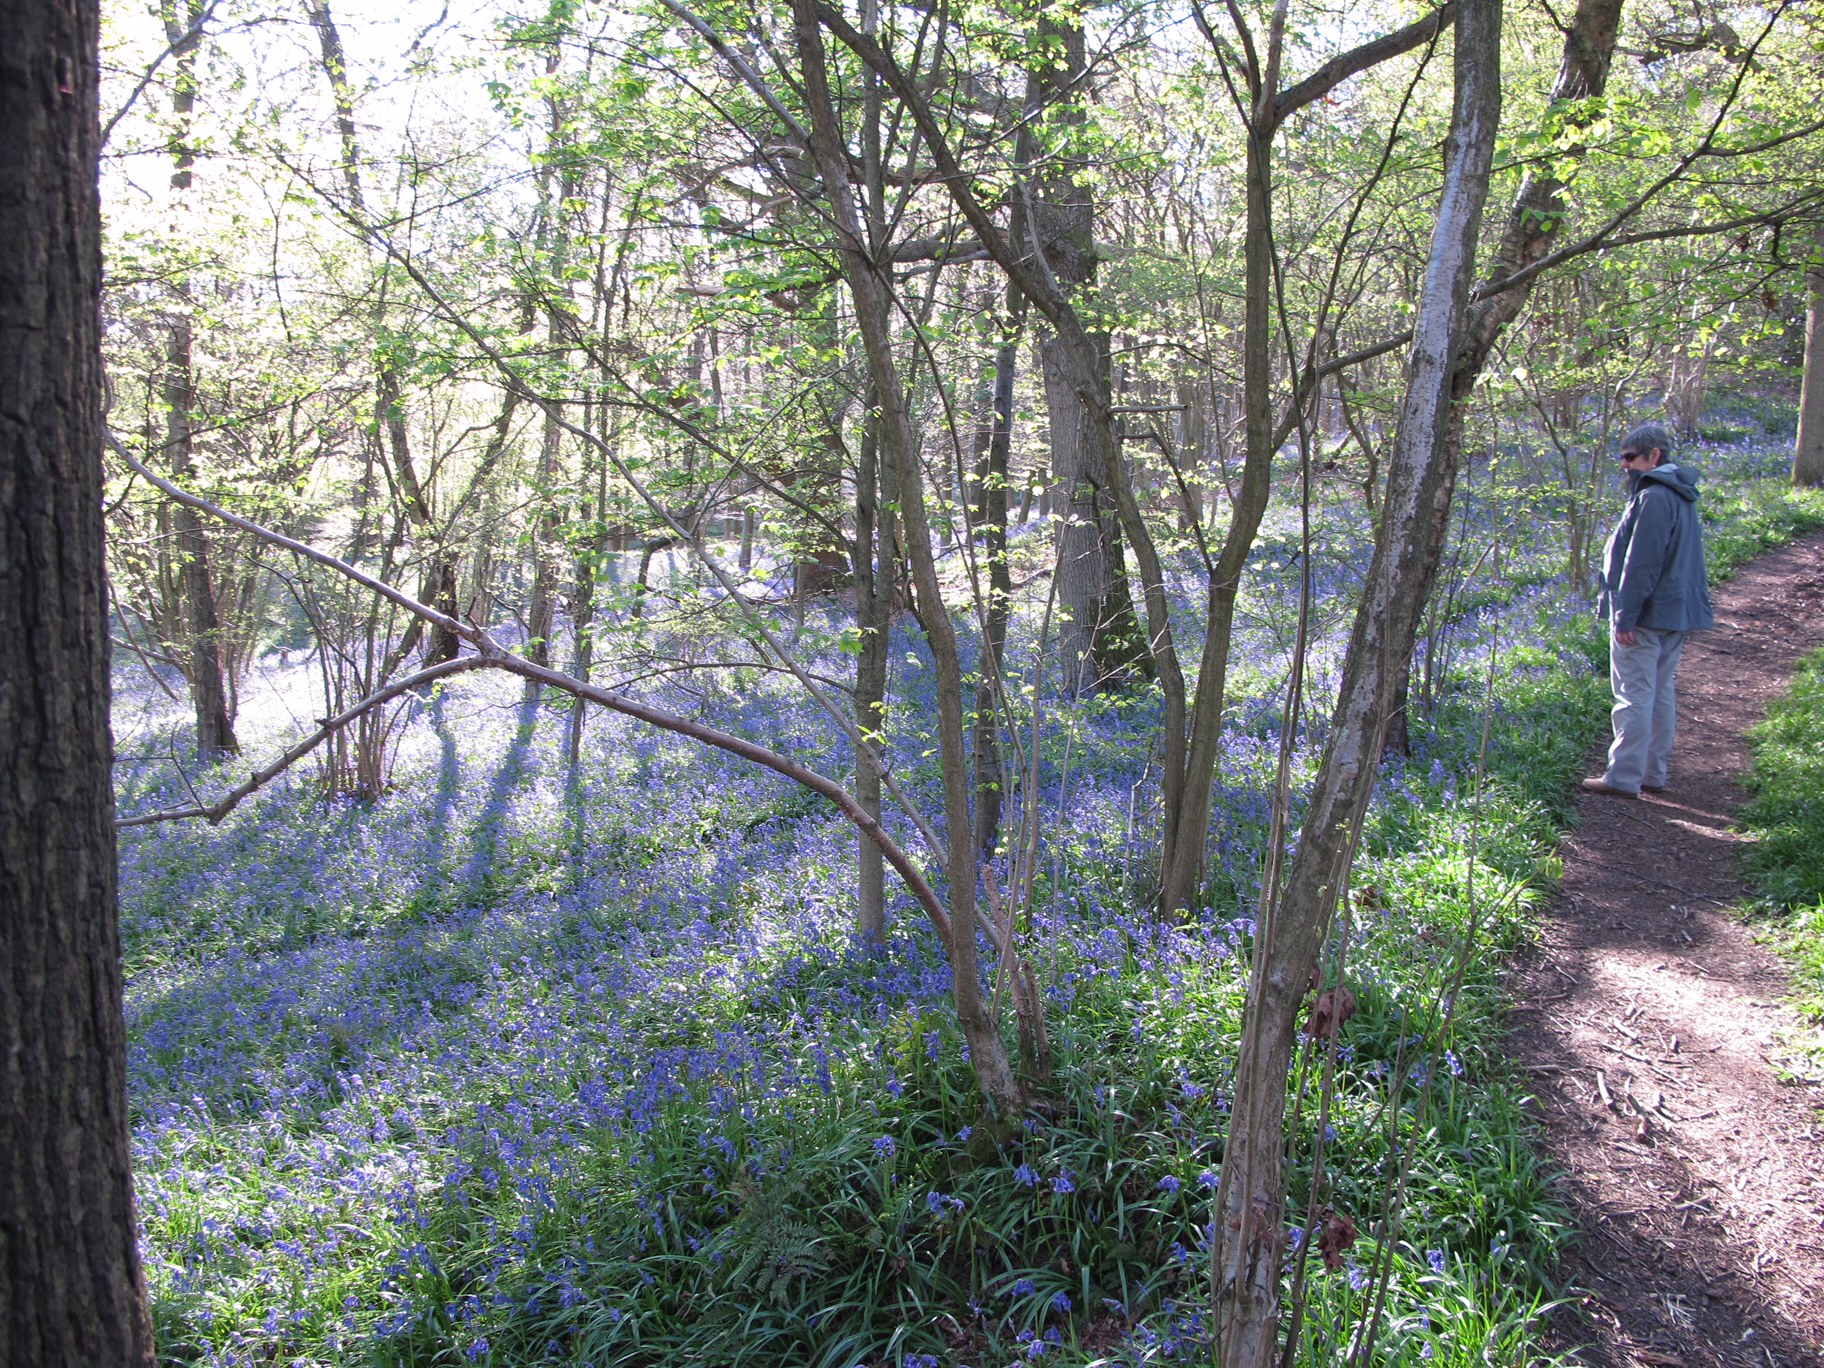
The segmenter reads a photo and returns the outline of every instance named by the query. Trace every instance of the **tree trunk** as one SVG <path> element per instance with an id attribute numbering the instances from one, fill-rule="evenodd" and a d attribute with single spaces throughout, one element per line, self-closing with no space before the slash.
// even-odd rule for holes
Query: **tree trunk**
<path id="1" fill-rule="evenodd" d="M 539 168 L 543 206 L 541 244 L 549 261 L 549 277 L 545 282 L 546 344 L 550 357 L 565 361 L 563 302 L 567 302 L 566 265 L 571 244 L 569 207 L 579 194 L 580 178 L 567 141 L 568 116 L 565 101 L 554 92 L 546 97 L 550 122 L 545 156 Z M 547 401 L 536 481 L 532 540 L 533 580 L 528 608 L 528 659 L 549 667 L 557 593 L 557 565 L 554 551 L 562 524 L 556 502 L 564 434 L 561 403 Z M 562 48 L 554 47 L 546 62 L 546 79 L 555 82 Z M 537 697 L 538 688 L 529 681 L 524 694 L 528 700 Z M 554 163 L 562 167 L 554 176 Z"/>
<path id="2" fill-rule="evenodd" d="M 870 395 L 861 441 L 856 482 L 856 529 L 853 558 L 861 647 L 856 659 L 855 723 L 865 738 L 878 747 L 884 745 L 885 708 L 896 559 L 890 508 L 895 499 L 883 484 L 874 401 Z M 860 940 L 882 946 L 885 939 L 885 873 L 883 852 L 867 835 L 858 833 L 858 887 L 856 933 Z M 856 755 L 856 797 L 866 814 L 878 821 L 881 815 L 882 778 L 861 754 Z"/>
<path id="3" fill-rule="evenodd" d="M 889 321 L 893 315 L 889 285 L 869 250 L 855 205 L 845 150 L 839 138 L 814 0 L 793 0 L 794 29 L 806 104 L 810 114 L 812 148 L 829 203 L 845 277 L 854 299 L 856 323 L 867 358 L 869 381 L 878 400 L 882 450 L 897 485 L 917 607 L 932 653 L 939 712 L 937 727 L 947 836 L 945 858 L 951 928 L 950 953 L 954 1006 L 980 1090 L 991 1107 L 1005 1115 L 1018 1115 L 1027 1101 L 995 1019 L 982 995 L 976 944 L 976 861 L 971 839 L 970 780 L 963 714 L 963 673 L 956 639 L 936 570 L 918 448 L 892 348 Z"/>
<path id="4" fill-rule="evenodd" d="M 1398 669 L 1412 652 L 1452 386 L 1500 106 L 1498 0 L 1463 0 L 1456 19 L 1454 108 L 1443 192 L 1415 324 L 1404 402 L 1376 548 L 1346 654 L 1337 708 L 1282 897 L 1269 888 L 1257 935 L 1216 1214 L 1217 1245 L 1212 1264 L 1217 1361 L 1227 1368 L 1267 1368 L 1277 1360 L 1281 1270 L 1284 1262 L 1284 1132 L 1287 1082 L 1298 1016 L 1378 772 L 1380 729 Z"/>
<path id="5" fill-rule="evenodd" d="M 988 601 L 984 618 L 984 634 L 975 687 L 972 748 L 975 776 L 975 845 L 981 859 L 990 859 L 998 843 L 1006 777 L 1001 758 L 1001 681 L 1012 594 L 1011 574 L 1007 559 L 1008 491 L 1013 395 L 1019 335 L 1026 308 L 1025 296 L 1012 285 L 1008 286 L 1007 313 L 991 370 L 986 440 L 975 472 L 976 504 L 974 519 L 988 573 Z"/>
<path id="6" fill-rule="evenodd" d="M 5 0 L 0 6 L 0 128 L 0 237 L 0 452 L 0 631 L 12 647 L 0 653 L 0 1363 L 47 1368 L 152 1367 L 154 1348 L 139 1257 L 131 1181 L 109 718 L 109 662 L 103 563 L 97 75 L 98 13 L 94 3 Z"/>
<path id="7" fill-rule="evenodd" d="M 538 506 L 533 518 L 532 541 L 533 574 L 527 612 L 528 636 L 526 647 L 528 658 L 541 665 L 551 665 L 551 636 L 554 624 L 556 567 L 551 548 L 559 529 L 559 520 L 552 500 L 562 442 L 563 430 L 558 418 L 560 407 L 554 403 L 547 408 L 536 476 L 535 500 Z M 536 697 L 536 686 L 528 684 L 527 697 Z"/>
<path id="8" fill-rule="evenodd" d="M 1799 420 L 1792 475 L 1794 486 L 1813 487 L 1824 485 L 1824 226 L 1814 236 L 1813 255 L 1807 269 L 1806 282 L 1809 294 Z"/>
<path id="9" fill-rule="evenodd" d="M 1247 141 L 1244 258 L 1244 322 L 1243 365 L 1245 453 L 1242 475 L 1232 503 L 1229 527 L 1206 584 L 1205 632 L 1194 696 L 1173 718 L 1169 708 L 1162 760 L 1161 911 L 1174 914 L 1190 907 L 1201 887 L 1235 610 L 1242 573 L 1270 499 L 1274 451 L 1271 392 L 1273 256 L 1271 228 L 1272 148 L 1277 129 L 1277 73 L 1269 71 L 1255 94 L 1254 127 Z"/>
<path id="10" fill-rule="evenodd" d="M 1065 690 L 1071 697 L 1149 670 L 1147 646 L 1127 588 L 1114 495 L 1108 488 L 1108 426 L 1092 409 L 1109 384 L 1108 336 L 1099 331 L 1064 333 L 1053 330 L 1042 333 L 1039 350 L 1050 424 L 1052 476 L 1057 492 L 1057 588 Z M 1095 273 L 1094 203 L 1078 152 L 1044 157 L 1030 184 L 1029 216 L 1016 205 L 1013 249 L 1021 254 L 1037 251 L 1065 300 L 1075 302 L 1093 285 Z M 1048 111 L 1047 122 L 1061 130 L 1084 122 L 1081 93 L 1087 65 L 1082 21 L 1041 14 L 1036 28 L 1043 56 L 1033 64 L 1026 95 L 1026 124 L 1019 135 L 1016 156 L 1024 167 L 1037 159 L 1030 123 Z M 1100 388 L 1086 391 L 1080 373 L 1087 366 L 1095 371 Z M 1094 349 L 1093 359 L 1070 354 L 1086 342 Z"/>
<path id="11" fill-rule="evenodd" d="M 197 513 L 179 505 L 171 514 L 178 550 L 184 657 L 194 707 L 196 748 L 200 759 L 213 762 L 240 751 L 230 715 L 221 653 L 221 631 L 211 573 L 209 544 Z M 186 483 L 193 474 L 191 412 L 192 403 L 191 372 L 192 331 L 185 285 L 180 287 L 179 312 L 169 321 L 163 393 L 167 409 L 166 450 L 173 476 Z"/>
<path id="12" fill-rule="evenodd" d="M 1194 534 L 1204 523 L 1204 493 L 1203 472 L 1207 469 L 1209 454 L 1208 414 L 1204 403 L 1205 383 L 1187 367 L 1182 367 L 1175 377 L 1176 394 L 1182 410 L 1178 425 L 1177 463 L 1181 487 L 1176 491 L 1180 513 L 1180 531 Z"/>
<path id="13" fill-rule="evenodd" d="M 1490 295 L 1468 308 L 1463 341 L 1452 383 L 1452 403 L 1442 453 L 1444 464 L 1438 481 L 1416 611 L 1422 613 L 1441 564 L 1463 437 L 1463 405 L 1502 332 L 1517 317 L 1532 291 L 1531 282 Z M 1567 180 L 1555 173 L 1556 168 L 1574 164 L 1583 149 L 1579 143 L 1570 147 L 1543 172 L 1529 174 L 1515 197 L 1489 277 L 1491 284 L 1545 257 L 1558 239 L 1569 211 Z M 1561 69 L 1552 92 L 1552 104 L 1588 102 L 1603 94 L 1619 28 L 1623 0 L 1579 0 L 1565 33 Z M 1410 692 L 1410 658 L 1400 663 L 1395 692 L 1399 701 L 1397 741 L 1403 753 L 1406 743 L 1406 705 Z"/>
<path id="14" fill-rule="evenodd" d="M 1285 42 L 1286 5 L 1275 8 L 1264 67 L 1250 58 L 1247 73 L 1251 110 L 1246 147 L 1243 371 L 1245 452 L 1241 480 L 1232 497 L 1230 522 L 1220 551 L 1208 568 L 1204 636 L 1194 694 L 1188 698 L 1172 642 L 1157 555 L 1124 483 L 1120 486 L 1123 514 L 1147 578 L 1148 619 L 1165 699 L 1161 769 L 1162 816 L 1160 908 L 1169 913 L 1189 908 L 1200 890 L 1236 605 L 1242 574 L 1270 498 L 1275 442 L 1271 393 L 1272 381 L 1274 270 L 1272 223 L 1272 151 L 1278 128 L 1291 113 L 1319 97 L 1328 86 L 1304 81 L 1280 91 L 1278 62 Z M 1332 82 L 1429 41 L 1455 14 L 1447 5 L 1418 22 L 1360 46 L 1325 65 Z"/>
<path id="15" fill-rule="evenodd" d="M 652 562 L 659 552 L 670 549 L 675 543 L 670 538 L 656 538 L 650 540 L 643 546 L 640 564 L 633 590 L 630 618 L 636 620 L 643 618 L 645 610 L 645 600 L 651 591 L 650 578 Z"/>
<path id="16" fill-rule="evenodd" d="M 198 514 L 181 506 L 173 511 L 179 566 L 183 654 L 194 706 L 196 747 L 199 758 L 212 763 L 238 751 L 223 668 L 221 631 L 211 571 L 210 547 Z M 166 366 L 162 390 L 167 412 L 165 451 L 174 477 L 187 484 L 193 472 L 193 302 L 189 279 L 181 273 L 173 282 L 174 305 L 166 329 Z M 195 61 L 204 9 L 199 0 L 188 0 L 182 10 L 167 3 L 161 15 L 174 56 L 172 157 L 174 166 L 171 182 L 174 213 L 185 212 L 193 180 L 194 151 L 189 140 L 196 93 Z"/>

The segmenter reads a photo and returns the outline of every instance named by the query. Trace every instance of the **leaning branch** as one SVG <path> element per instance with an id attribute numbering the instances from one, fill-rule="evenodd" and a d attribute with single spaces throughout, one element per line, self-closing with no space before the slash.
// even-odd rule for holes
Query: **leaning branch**
<path id="1" fill-rule="evenodd" d="M 306 756 L 324 742 L 364 714 L 407 693 L 449 676 L 485 667 L 491 662 L 480 656 L 466 656 L 440 663 L 398 680 L 359 701 L 340 714 L 325 720 L 315 732 L 254 773 L 215 803 L 141 814 L 116 820 L 116 828 L 134 827 L 201 817 L 214 826 L 223 820 L 239 803 Z"/>
<path id="2" fill-rule="evenodd" d="M 212 0 L 199 14 L 189 28 L 171 38 L 166 47 L 145 70 L 124 102 L 110 117 L 100 132 L 99 147 L 105 148 L 115 128 L 128 113 L 151 83 L 166 60 L 197 41 L 217 9 L 217 0 Z"/>
<path id="3" fill-rule="evenodd" d="M 675 734 L 682 735 L 770 769 L 828 799 L 857 829 L 877 846 L 927 914 L 947 950 L 952 945 L 952 926 L 947 910 L 911 856 L 839 783 L 784 755 L 746 739 L 537 664 L 505 649 L 481 626 L 451 618 L 339 558 L 231 513 L 177 486 L 148 469 L 112 432 L 105 432 L 106 441 L 134 471 L 177 502 L 218 519 L 267 542 L 289 550 L 353 580 L 422 619 L 445 628 L 473 646 L 478 654 L 449 662 L 447 671 L 434 667 L 398 682 L 391 697 L 404 688 L 452 673 L 479 668 L 501 669 Z M 355 714 L 386 700 L 375 694 L 324 726 L 343 725 Z M 144 819 L 127 819 L 122 826 L 169 819 L 150 813 Z M 210 809 L 199 804 L 196 811 L 179 814 L 207 816 Z M 321 736 L 302 744 L 307 749 L 321 741 Z"/>
<path id="4" fill-rule="evenodd" d="M 1456 17 L 1456 0 L 1448 1 L 1425 17 L 1402 29 L 1365 43 L 1326 62 L 1310 75 L 1281 91 L 1274 102 L 1274 121 L 1276 125 L 1298 109 L 1322 97 L 1343 81 L 1384 61 L 1420 47 L 1453 23 Z"/>

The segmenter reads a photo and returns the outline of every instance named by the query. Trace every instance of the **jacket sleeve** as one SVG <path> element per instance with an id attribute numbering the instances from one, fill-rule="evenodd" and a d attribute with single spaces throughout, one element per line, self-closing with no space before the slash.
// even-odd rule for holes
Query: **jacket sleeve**
<path id="1" fill-rule="evenodd" d="M 1614 631 L 1629 631 L 1637 626 L 1646 603 L 1653 594 L 1668 566 L 1671 541 L 1675 527 L 1675 492 L 1650 486 L 1641 492 L 1635 522 L 1617 587 L 1611 601 L 1611 623 Z"/>

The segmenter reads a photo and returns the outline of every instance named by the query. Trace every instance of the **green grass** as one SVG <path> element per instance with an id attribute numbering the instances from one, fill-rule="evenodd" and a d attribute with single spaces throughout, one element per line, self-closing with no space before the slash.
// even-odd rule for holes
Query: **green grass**
<path id="1" fill-rule="evenodd" d="M 1757 912 L 1769 940 L 1790 960 L 1794 978 L 1793 1001 L 1809 1028 L 1791 1034 L 1783 1066 L 1794 1075 L 1824 1082 L 1824 991 L 1824 649 L 1802 660 L 1787 694 L 1770 708 L 1767 718 L 1752 731 L 1754 755 L 1750 784 L 1755 796 L 1742 815 L 1746 829 L 1757 838 L 1747 862 L 1760 894 Z"/>
<path id="2" fill-rule="evenodd" d="M 1700 507 L 1703 511 L 1711 583 L 1727 579 L 1739 566 L 1770 549 L 1786 545 L 1799 536 L 1824 528 L 1824 489 L 1795 489 L 1783 479 L 1760 481 L 1725 491 L 1706 490 Z"/>

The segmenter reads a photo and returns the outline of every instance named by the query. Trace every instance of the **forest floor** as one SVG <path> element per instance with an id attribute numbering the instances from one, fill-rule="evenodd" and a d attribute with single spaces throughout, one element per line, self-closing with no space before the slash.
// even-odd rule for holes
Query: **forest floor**
<path id="1" fill-rule="evenodd" d="M 1781 1000 L 1791 986 L 1783 965 L 1740 918 L 1742 836 L 1732 825 L 1751 755 L 1745 733 L 1784 690 L 1800 657 L 1824 638 L 1824 537 L 1813 535 L 1748 564 L 1715 592 L 1717 630 L 1690 639 L 1679 670 L 1681 730 L 1668 791 L 1629 801 L 1583 793 L 1580 825 L 1563 843 L 1564 879 L 1539 947 L 1520 968 L 1511 1048 L 1534 1079 L 1547 1144 L 1562 1170 L 1580 1240 L 1566 1272 L 1582 1297 L 1559 1324 L 1560 1347 L 1581 1343 L 1580 1361 L 1606 1366 L 1817 1366 L 1824 1351 L 1824 1090 L 1782 1079 L 1778 1041 L 1797 1021 Z"/>

